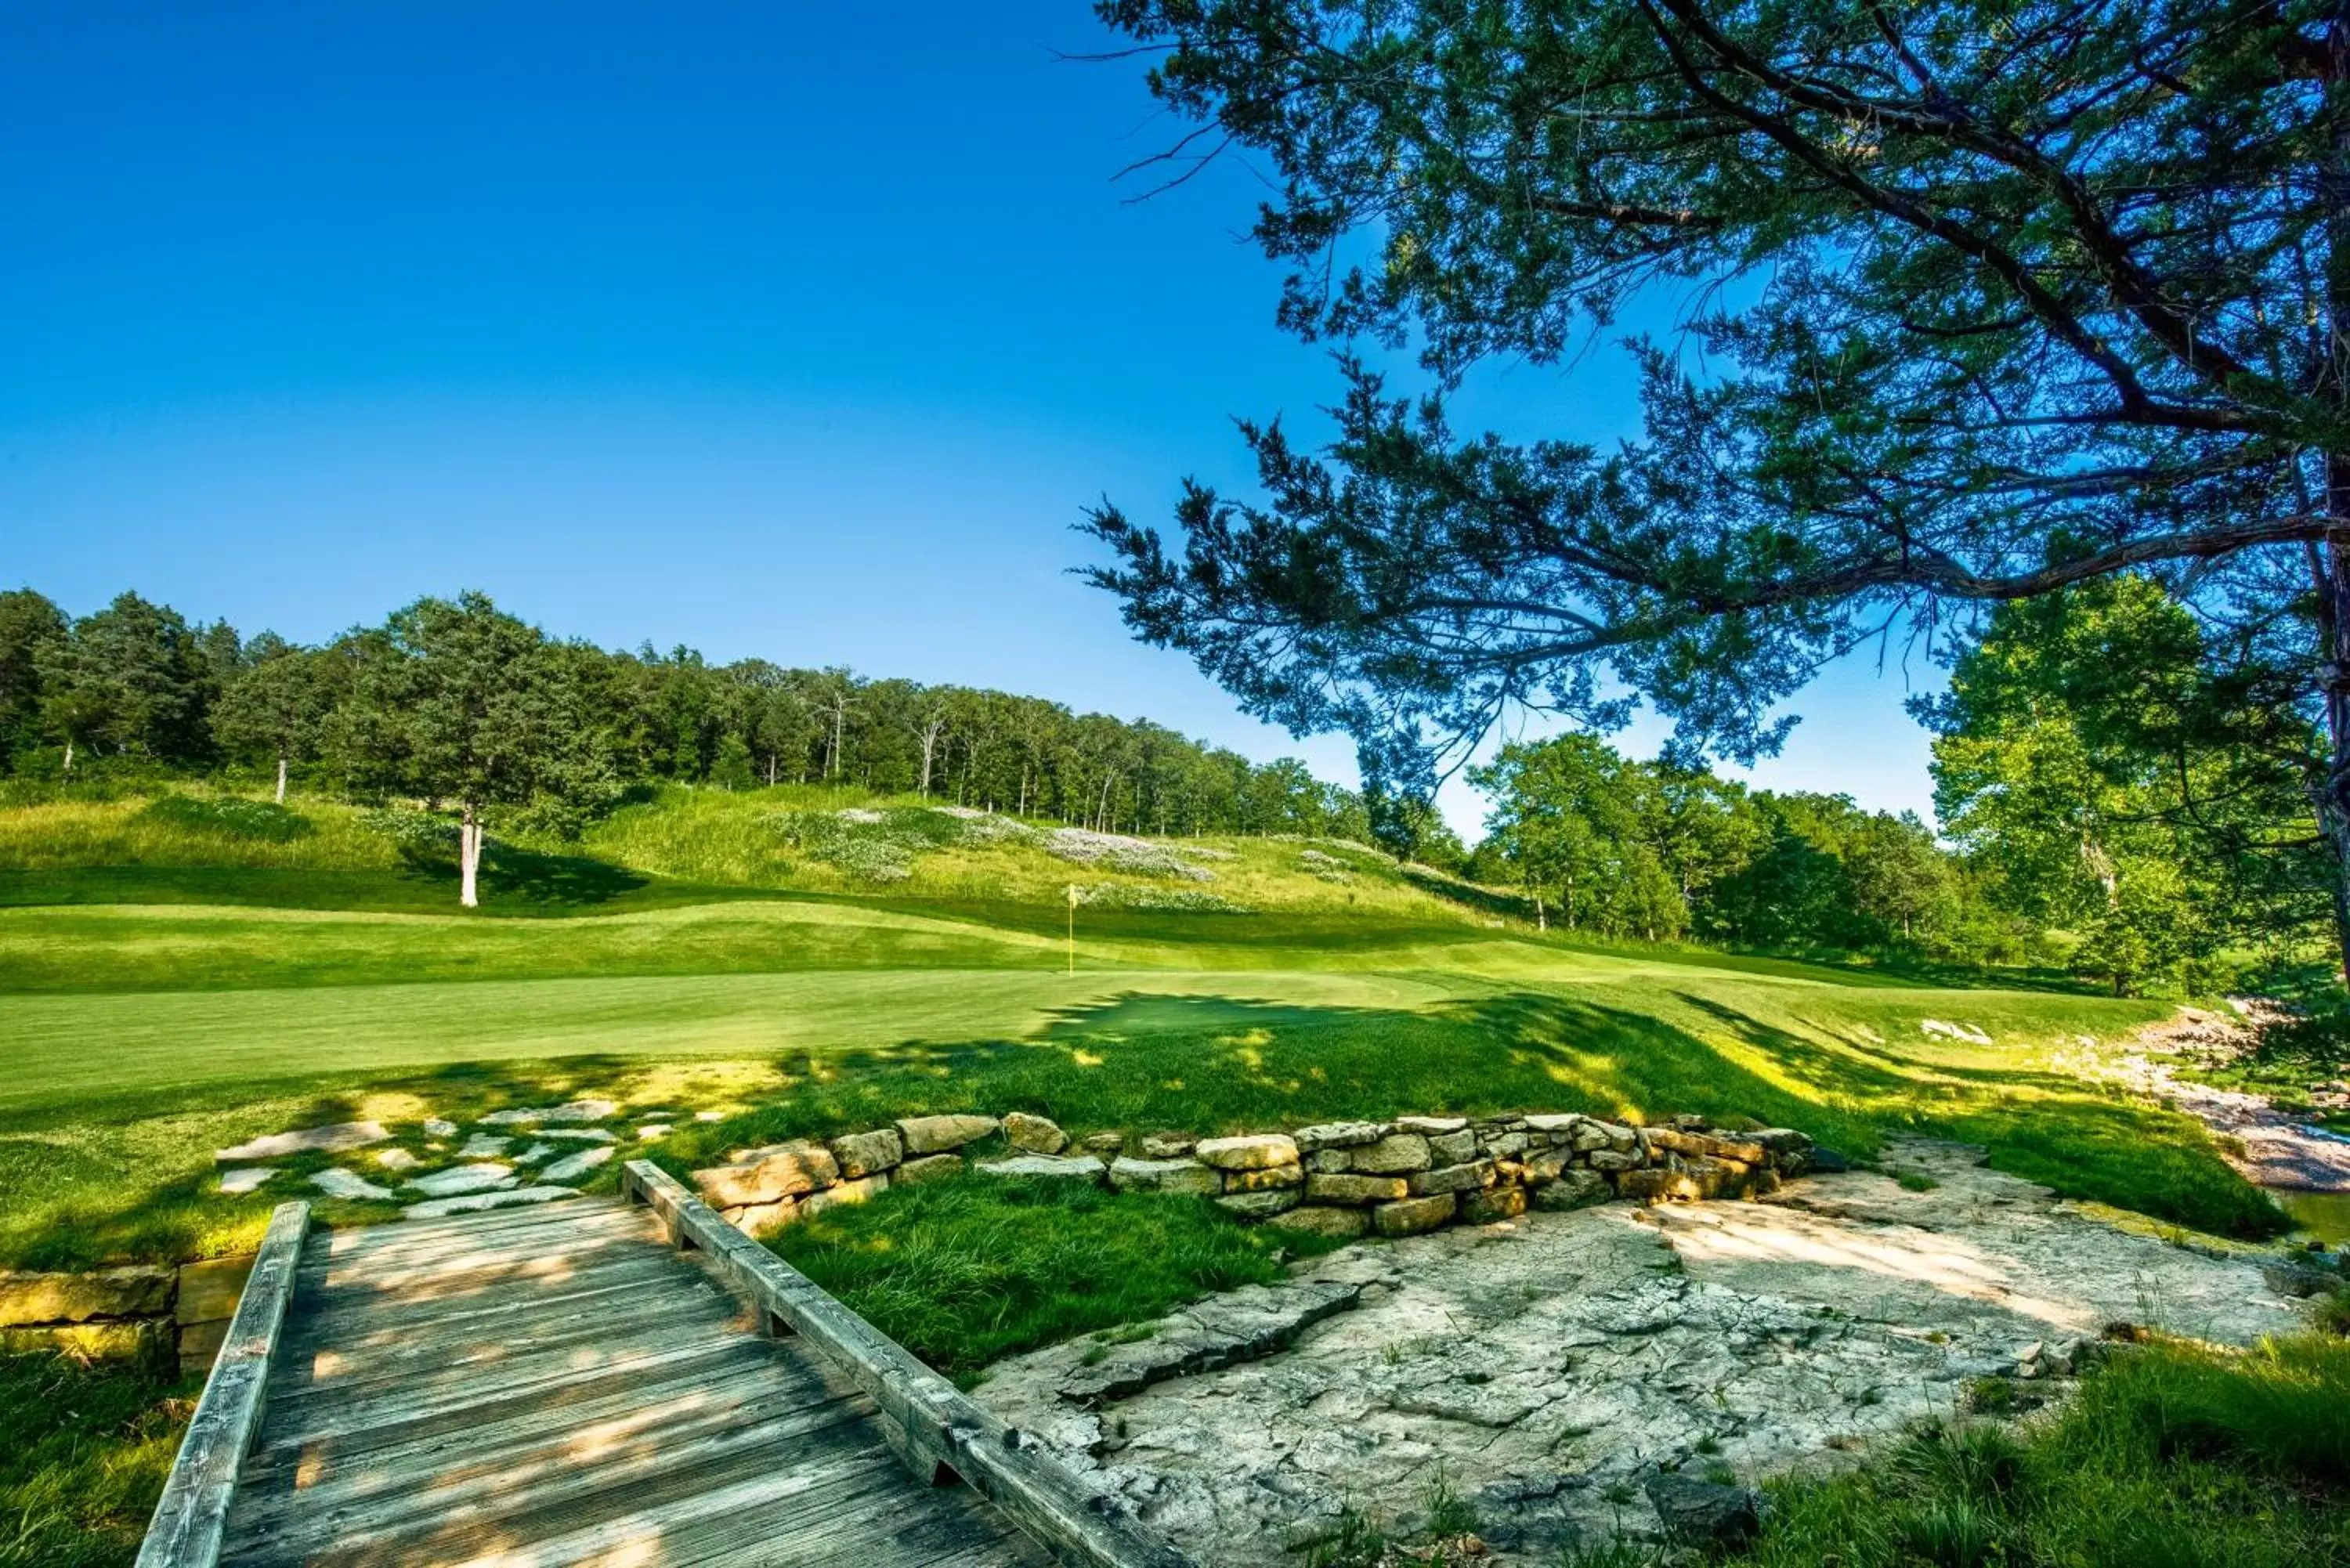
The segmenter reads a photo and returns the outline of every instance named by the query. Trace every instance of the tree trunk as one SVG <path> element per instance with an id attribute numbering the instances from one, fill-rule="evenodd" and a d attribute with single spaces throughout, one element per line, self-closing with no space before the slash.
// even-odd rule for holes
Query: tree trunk
<path id="1" fill-rule="evenodd" d="M 1547 932 L 1546 914 L 1543 898 L 1537 892 L 1534 897 L 1538 930 Z"/>
<path id="2" fill-rule="evenodd" d="M 277 805 L 282 806 L 285 801 L 287 779 L 287 758 L 282 751 L 277 757 L 275 800 Z"/>
<path id="3" fill-rule="evenodd" d="M 2345 984 L 2350 984 L 2350 553 L 2342 542 L 2329 541 L 2320 553 L 2318 590 L 2321 679 L 2326 722 L 2328 757 L 2324 774 L 2313 791 L 2320 826 L 2333 859 L 2331 888 L 2338 959 Z M 2339 458 L 2329 461 L 2329 504 L 2340 518 L 2350 502 L 2350 462 Z"/>
<path id="4" fill-rule="evenodd" d="M 461 826 L 461 906 L 470 909 L 478 907 L 478 870 L 482 842 L 482 831 L 474 805 L 468 802 L 463 807 Z"/>
<path id="5" fill-rule="evenodd" d="M 2324 502 L 2331 530 L 2323 549 L 2310 550 L 2319 608 L 2320 663 L 2329 746 L 2326 774 L 2316 792 L 2320 826 L 2334 860 L 2332 888 L 2338 954 L 2345 984 L 2350 984 L 2350 453 L 2337 452 L 2325 454 Z M 2337 5 L 2327 27 L 2326 93 L 2336 122 L 2320 178 L 2320 195 L 2328 218 L 2326 284 L 2331 380 L 2339 403 L 2350 391 L 2350 13 Z"/>
<path id="6" fill-rule="evenodd" d="M 73 763 L 75 748 L 73 740 L 69 737 L 66 742 L 63 760 L 63 774 L 69 777 Z"/>

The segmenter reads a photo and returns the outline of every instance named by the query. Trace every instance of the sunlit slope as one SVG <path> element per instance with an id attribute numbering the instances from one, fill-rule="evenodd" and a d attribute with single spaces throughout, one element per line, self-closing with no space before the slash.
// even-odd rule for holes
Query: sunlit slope
<path id="1" fill-rule="evenodd" d="M 785 787 L 745 792 L 669 788 L 593 824 L 577 842 L 510 834 L 492 843 L 481 918 L 571 916 L 776 893 L 897 901 L 1014 903 L 1062 909 L 1073 885 L 1087 909 L 1180 913 L 1311 912 L 1481 924 L 1517 909 L 1511 895 L 1471 888 L 1353 843 L 1291 837 L 1167 838 L 1101 834 L 938 805 L 875 799 L 850 792 Z M 447 821 L 404 809 L 365 810 L 330 802 L 297 800 L 289 811 L 230 797 L 186 794 L 153 800 L 52 804 L 0 810 L 0 905 L 189 903 L 430 912 L 455 908 L 453 835 Z"/>

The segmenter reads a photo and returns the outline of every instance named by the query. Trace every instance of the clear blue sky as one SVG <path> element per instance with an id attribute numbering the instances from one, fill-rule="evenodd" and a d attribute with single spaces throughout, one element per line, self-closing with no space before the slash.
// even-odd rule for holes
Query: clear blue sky
<path id="1" fill-rule="evenodd" d="M 1284 411 L 1307 429 L 1336 388 L 1325 355 L 1273 329 L 1277 270 L 1239 237 L 1262 190 L 1239 165 L 1139 204 L 1110 177 L 1170 138 L 1132 65 L 1059 60 L 1109 44 L 1080 0 L 846 7 L 775 1 L 379 5 L 0 1 L 0 581 L 35 586 L 80 613 L 129 586 L 193 615 L 314 640 L 425 593 L 476 587 L 557 633 L 999 687 L 1170 724 L 1262 757 L 1294 752 L 1351 781 L 1351 748 L 1329 736 L 1301 744 L 1243 718 L 1180 657 L 1130 643 L 1110 601 L 1066 575 L 1088 551 L 1067 525 L 1099 493 L 1158 517 L 1186 472 L 1229 485 L 1246 477 L 1229 417 Z M 1804 724 L 1762 783 L 1847 791 L 1869 805 L 1926 807 L 1925 741 L 1899 710 L 1904 676 L 1856 661 L 1804 694 Z M 1620 358 L 1600 351 L 1569 375 L 1501 367 L 1472 388 L 1461 421 L 1610 439 L 1637 421 Z M 1457 789 L 1446 807 L 1468 829 L 1479 805 Z"/>

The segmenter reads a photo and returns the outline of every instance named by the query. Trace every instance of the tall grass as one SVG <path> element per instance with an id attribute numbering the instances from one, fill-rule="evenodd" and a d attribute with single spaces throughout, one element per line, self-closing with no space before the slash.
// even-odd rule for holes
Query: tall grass
<path id="1" fill-rule="evenodd" d="M 56 801 L 0 811 L 0 870 L 51 870 L 95 867 L 191 867 L 323 870 L 390 870 L 400 864 L 397 845 L 366 827 L 353 809 L 327 803 L 298 801 L 291 810 L 264 801 L 205 792 L 182 792 L 145 800 Z"/>
<path id="2" fill-rule="evenodd" d="M 2350 1563 L 2350 1343 L 2303 1334 L 2238 1353 L 2168 1342 L 2119 1352 L 2085 1378 L 2075 1399 L 2050 1423 L 2020 1430 L 1984 1426 L 1930 1428 L 1858 1473 L 1778 1488 L 1765 1535 L 1738 1568 L 2311 1568 Z"/>
<path id="3" fill-rule="evenodd" d="M 117 1568 L 130 1562 L 161 1491 L 195 1390 L 139 1367 L 82 1366 L 54 1356 L 0 1356 L 0 1565 L 11 1568 Z"/>

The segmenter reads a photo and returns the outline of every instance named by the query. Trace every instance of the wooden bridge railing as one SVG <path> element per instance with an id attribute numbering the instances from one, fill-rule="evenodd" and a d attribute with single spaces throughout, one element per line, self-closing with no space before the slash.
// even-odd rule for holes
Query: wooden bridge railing
<path id="1" fill-rule="evenodd" d="M 183 1438 L 136 1562 L 137 1568 L 215 1568 L 221 1558 L 225 1521 L 243 1469 L 259 1431 L 267 1385 L 309 1225 L 308 1203 L 292 1200 L 275 1209 L 224 1344 Z"/>
<path id="2" fill-rule="evenodd" d="M 624 1166 L 623 1190 L 660 1216 L 673 1244 L 698 1251 L 730 1289 L 757 1310 L 769 1331 L 791 1334 L 838 1368 L 877 1404 L 891 1447 L 924 1485 L 955 1478 L 967 1484 L 1069 1568 L 1191 1568 L 1186 1555 L 1149 1534 L 1120 1503 L 1088 1486 L 1028 1434 L 1011 1428 L 802 1274 L 702 1202 L 690 1189 L 648 1160 Z"/>

